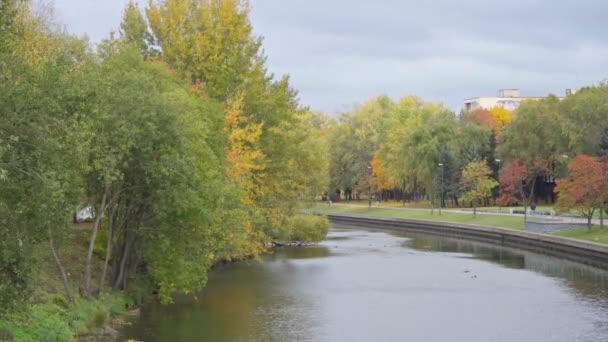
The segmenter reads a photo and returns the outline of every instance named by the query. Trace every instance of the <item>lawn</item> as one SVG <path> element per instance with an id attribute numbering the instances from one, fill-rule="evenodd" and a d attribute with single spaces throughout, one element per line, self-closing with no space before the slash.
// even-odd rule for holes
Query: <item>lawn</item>
<path id="1" fill-rule="evenodd" d="M 319 205 L 314 208 L 315 211 L 324 214 L 339 213 L 367 215 L 377 217 L 405 218 L 406 219 L 420 219 L 444 222 L 481 225 L 484 226 L 523 230 L 524 228 L 523 218 L 519 216 L 484 215 L 478 215 L 474 218 L 472 213 L 452 213 L 444 212 L 439 216 L 437 208 L 432 216 L 429 210 L 414 210 L 390 208 L 383 208 L 373 207 L 370 209 L 365 206 L 358 206 L 334 204 L 331 208 L 327 205 Z"/>
<path id="2" fill-rule="evenodd" d="M 605 244 L 608 244 L 608 229 L 606 229 L 602 232 L 600 231 L 600 227 L 596 225 L 592 227 L 591 231 L 589 231 L 585 228 L 570 231 L 562 232 L 555 234 L 561 236 L 584 240 Z"/>

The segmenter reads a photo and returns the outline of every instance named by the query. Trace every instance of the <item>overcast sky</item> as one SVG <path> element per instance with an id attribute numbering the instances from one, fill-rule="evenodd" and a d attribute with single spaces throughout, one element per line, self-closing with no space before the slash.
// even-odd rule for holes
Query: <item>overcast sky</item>
<path id="1" fill-rule="evenodd" d="M 608 0 L 427 0 L 377 0 L 373 1 L 337 0 L 250 0 L 252 8 L 251 18 L 256 34 L 263 36 L 269 70 L 277 75 L 289 74 L 293 85 L 299 92 L 302 104 L 329 113 L 341 112 L 373 96 L 386 95 L 397 98 L 407 95 L 417 95 L 428 101 L 442 102 L 454 110 L 460 110 L 464 98 L 496 95 L 499 88 L 520 88 L 523 96 L 563 95 L 565 88 L 575 88 L 599 82 L 607 78 L 608 54 Z M 88 35 L 92 42 L 97 42 L 119 26 L 122 11 L 128 0 L 55 0 L 56 15 L 71 33 Z"/>

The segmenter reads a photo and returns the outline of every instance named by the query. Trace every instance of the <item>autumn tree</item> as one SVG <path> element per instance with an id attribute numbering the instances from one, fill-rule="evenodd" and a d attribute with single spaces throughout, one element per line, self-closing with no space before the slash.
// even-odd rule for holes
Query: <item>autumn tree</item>
<path id="1" fill-rule="evenodd" d="M 226 112 L 238 112 L 238 122 L 215 128 L 226 133 L 232 139 L 226 153 L 228 176 L 237 178 L 235 183 L 244 186 L 238 193 L 244 197 L 250 210 L 255 211 L 251 223 L 254 228 L 271 238 L 280 235 L 296 212 L 302 194 L 311 195 L 311 191 L 301 191 L 309 183 L 309 178 L 294 178 L 293 174 L 302 174 L 311 164 L 297 163 L 296 156 L 307 156 L 310 148 L 302 143 L 304 129 L 301 113 L 305 111 L 298 103 L 296 91 L 291 87 L 288 76 L 276 78 L 266 70 L 265 57 L 261 50 L 261 39 L 254 35 L 249 18 L 250 7 L 247 1 L 238 0 L 216 1 L 188 0 L 171 0 L 167 1 L 151 1 L 146 11 L 152 33 L 161 50 L 160 58 L 178 75 L 196 87 L 201 98 L 210 98 L 222 104 Z M 249 166 L 246 158 L 253 158 Z M 233 110 L 238 101 L 238 110 Z"/>
<path id="2" fill-rule="evenodd" d="M 521 196 L 526 207 L 532 200 L 537 178 L 545 176 L 555 176 L 556 166 L 563 162 L 563 155 L 567 148 L 567 140 L 561 132 L 559 110 L 560 100 L 553 95 L 546 99 L 522 102 L 512 122 L 503 132 L 500 144 L 497 148 L 498 157 L 505 162 L 504 168 L 510 161 L 512 166 L 520 165 L 512 170 L 523 168 L 518 176 L 509 178 L 518 182 L 522 180 L 526 181 L 525 187 L 530 191 L 529 196 Z"/>
<path id="3" fill-rule="evenodd" d="M 502 168 L 499 181 L 500 189 L 500 196 L 497 201 L 505 205 L 514 205 L 522 202 L 524 209 L 524 221 L 527 221 L 527 208 L 532 203 L 534 194 L 535 186 L 538 176 L 548 172 L 545 160 L 539 159 L 526 165 L 518 159 L 514 159 L 507 162 Z"/>
<path id="4" fill-rule="evenodd" d="M 584 155 L 579 155 L 570 163 L 569 170 L 569 175 L 558 184 L 556 191 L 559 195 L 557 203 L 557 208 L 564 211 L 576 210 L 587 219 L 588 228 L 590 231 L 592 225 L 591 220 L 596 210 L 599 210 L 602 216 L 601 229 L 603 232 L 603 213 L 605 209 L 605 204 L 608 199 L 608 163 L 596 157 Z"/>
<path id="5" fill-rule="evenodd" d="M 504 108 L 499 106 L 491 108 L 490 112 L 491 118 L 492 116 L 493 126 L 491 128 L 499 133 L 503 129 L 508 125 L 509 125 L 512 119 L 512 113 Z"/>
<path id="6" fill-rule="evenodd" d="M 461 182 L 463 188 L 465 192 L 463 198 L 464 200 L 473 202 L 473 216 L 476 217 L 476 210 L 478 201 L 491 195 L 491 190 L 499 184 L 491 177 L 492 172 L 485 161 L 475 161 L 468 164 L 463 170 Z"/>
<path id="7" fill-rule="evenodd" d="M 379 191 L 388 190 L 393 188 L 394 186 L 390 180 L 387 177 L 383 168 L 381 160 L 376 154 L 371 161 L 372 173 L 372 183 L 373 187 Z"/>
<path id="8" fill-rule="evenodd" d="M 475 110 L 466 111 L 461 114 L 461 120 L 468 124 L 473 124 L 477 125 L 486 129 L 491 129 L 489 130 L 495 129 L 496 125 L 491 111 L 487 109 L 483 108 L 479 108 Z"/>
<path id="9" fill-rule="evenodd" d="M 330 178 L 331 189 L 343 189 L 347 199 L 351 199 L 354 191 L 367 192 L 373 176 L 368 168 L 371 164 L 375 153 L 380 145 L 382 125 L 392 105 L 392 101 L 384 96 L 370 100 L 362 105 L 355 108 L 350 112 L 343 114 L 331 131 L 330 164 Z"/>

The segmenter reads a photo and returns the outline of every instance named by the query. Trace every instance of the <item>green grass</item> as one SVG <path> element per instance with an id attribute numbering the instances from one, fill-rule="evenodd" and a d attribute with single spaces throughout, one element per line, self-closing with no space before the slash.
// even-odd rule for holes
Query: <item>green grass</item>
<path id="1" fill-rule="evenodd" d="M 144 288 L 142 294 L 134 292 L 140 287 L 133 283 L 132 291 L 126 294 L 118 292 L 108 293 L 97 298 L 86 299 L 79 296 L 77 287 L 82 270 L 83 260 L 86 254 L 88 243 L 90 224 L 73 225 L 65 241 L 58 246 L 58 252 L 70 279 L 72 290 L 76 298 L 73 304 L 67 301 L 61 279 L 46 243 L 42 243 L 36 247 L 34 252 L 35 264 L 34 270 L 31 275 L 31 295 L 28 301 L 15 311 L 4 317 L 0 318 L 0 334 L 7 330 L 12 335 L 14 341 L 73 341 L 77 335 L 86 333 L 94 328 L 100 327 L 108 323 L 111 317 L 122 314 L 128 309 L 142 301 L 149 292 Z M 102 257 L 99 253 L 95 253 L 92 267 L 94 275 L 98 275 L 102 267 Z M 93 277 L 92 284 L 98 284 L 99 278 Z M 105 289 L 109 290 L 109 283 Z"/>
<path id="2" fill-rule="evenodd" d="M 326 205 L 319 205 L 314 208 L 315 211 L 324 214 L 336 213 L 357 214 L 379 217 L 401 218 L 410 219 L 421 219 L 445 222 L 480 225 L 484 226 L 524 230 L 523 218 L 518 216 L 484 215 L 478 215 L 474 218 L 472 213 L 453 213 L 443 212 L 441 216 L 436 209 L 432 216 L 429 210 L 418 210 L 396 209 L 372 207 L 371 209 L 364 206 L 357 206 L 334 204 L 331 208 Z"/>
<path id="3" fill-rule="evenodd" d="M 562 232 L 555 235 L 557 235 L 577 239 L 590 241 L 604 244 L 608 244 L 608 229 L 606 229 L 602 232 L 600 231 L 600 227 L 596 225 L 592 227 L 591 231 L 589 231 L 585 228 L 570 231 Z"/>

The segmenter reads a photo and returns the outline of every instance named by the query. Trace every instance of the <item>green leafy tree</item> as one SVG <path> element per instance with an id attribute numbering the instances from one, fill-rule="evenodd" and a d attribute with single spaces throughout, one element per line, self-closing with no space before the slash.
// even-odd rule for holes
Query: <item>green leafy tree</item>
<path id="1" fill-rule="evenodd" d="M 384 154 L 387 159 L 387 164 L 391 164 L 390 160 L 397 161 L 396 168 L 387 172 L 390 175 L 401 174 L 402 180 L 393 179 L 396 184 L 403 183 L 405 189 L 411 190 L 419 185 L 426 190 L 431 197 L 431 203 L 433 203 L 433 195 L 437 193 L 437 187 L 433 188 L 433 185 L 440 176 L 440 164 L 443 160 L 443 155 L 450 147 L 454 140 L 456 132 L 456 126 L 453 113 L 442 106 L 423 102 L 415 98 L 406 98 L 401 100 L 396 116 L 397 123 L 391 123 L 388 128 Z"/>
<path id="2" fill-rule="evenodd" d="M 4 218 L 0 223 L 0 251 L 0 288 L 0 306 L 9 309 L 25 298 L 28 288 L 26 280 L 30 278 L 31 252 L 34 247 L 44 243 L 57 266 L 69 300 L 73 299 L 71 288 L 57 250 L 71 223 L 72 215 L 82 197 L 82 176 L 85 167 L 86 151 L 83 147 L 87 132 L 82 123 L 82 81 L 92 59 L 84 42 L 52 31 L 43 19 L 31 15 L 28 4 L 22 3 L 9 10 L 14 16 L 7 30 L 1 33 L 4 40 L 0 52 L 0 91 L 0 114 L 3 119 L 0 125 L 0 214 Z"/>
<path id="3" fill-rule="evenodd" d="M 142 14 L 136 3 L 129 1 L 125 10 L 124 9 L 120 30 L 121 39 L 138 47 L 142 55 L 143 56 L 147 56 L 154 52 L 152 50 L 152 46 L 154 42 L 145 18 Z"/>
<path id="4" fill-rule="evenodd" d="M 563 131 L 563 134 L 567 137 L 569 146 L 573 153 L 578 154 L 579 153 L 596 156 L 601 154 L 602 148 L 602 140 L 608 127 L 608 84 L 599 84 L 601 85 L 584 88 L 579 91 L 575 94 L 564 99 L 561 105 L 561 114 L 559 122 Z"/>
<path id="5" fill-rule="evenodd" d="M 380 145 L 382 136 L 383 124 L 393 105 L 389 98 L 381 97 L 371 100 L 350 112 L 343 115 L 332 129 L 331 134 L 330 165 L 331 189 L 343 189 L 348 200 L 353 198 L 353 192 L 367 192 L 372 174 L 368 168 L 372 163 L 373 157 Z"/>
<path id="6" fill-rule="evenodd" d="M 477 203 L 482 199 L 491 196 L 492 189 L 496 187 L 499 184 L 491 177 L 492 172 L 485 161 L 475 161 L 468 164 L 463 170 L 461 182 L 465 192 L 463 198 L 466 201 L 471 201 L 473 204 L 473 216 L 476 216 Z"/>
<path id="7" fill-rule="evenodd" d="M 563 155 L 567 148 L 567 139 L 561 132 L 560 121 L 560 100 L 553 96 L 542 100 L 532 100 L 523 102 L 517 111 L 511 124 L 503 131 L 501 142 L 497 148 L 497 154 L 500 159 L 505 161 L 505 167 L 508 162 L 517 160 L 525 170 L 523 178 L 527 181 L 525 187 L 529 189 L 529 195 L 522 198 L 525 207 L 534 200 L 535 187 L 537 179 L 544 176 L 557 176 L 556 167 L 563 162 Z"/>

